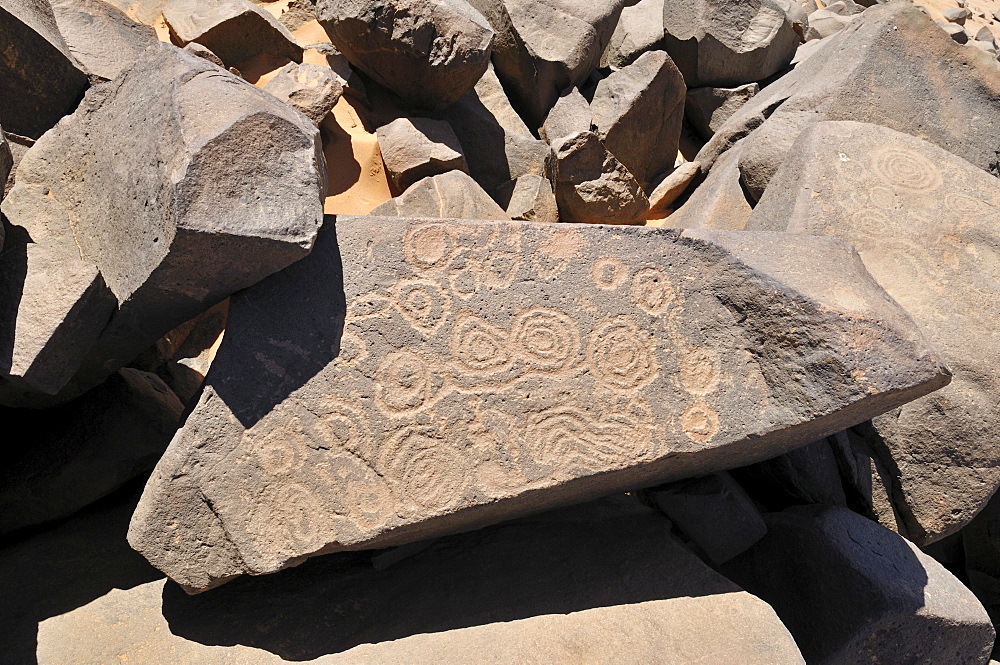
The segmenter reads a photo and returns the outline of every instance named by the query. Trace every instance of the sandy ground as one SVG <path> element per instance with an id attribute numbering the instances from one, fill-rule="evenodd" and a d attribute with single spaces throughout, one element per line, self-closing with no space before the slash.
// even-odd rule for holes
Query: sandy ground
<path id="1" fill-rule="evenodd" d="M 995 20 L 993 14 L 1000 9 L 1000 0 L 967 0 L 965 6 L 973 12 L 973 16 L 964 23 L 964 27 L 973 38 L 982 27 L 988 27 L 996 39 L 1000 34 L 1000 21 Z M 922 0 L 914 4 L 919 4 L 925 7 L 933 20 L 944 21 L 943 11 L 961 6 L 956 0 Z"/>

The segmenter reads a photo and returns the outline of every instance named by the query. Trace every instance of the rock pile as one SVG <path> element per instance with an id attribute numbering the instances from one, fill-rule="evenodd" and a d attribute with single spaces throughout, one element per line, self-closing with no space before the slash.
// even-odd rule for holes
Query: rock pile
<path id="1" fill-rule="evenodd" d="M 1000 619 L 1000 335 L 1000 80 L 990 0 L 908 2 L 751 0 L 0 0 L 0 400 L 9 457 L 0 478 L 0 616 L 9 663 L 462 663 L 988 664 Z"/>

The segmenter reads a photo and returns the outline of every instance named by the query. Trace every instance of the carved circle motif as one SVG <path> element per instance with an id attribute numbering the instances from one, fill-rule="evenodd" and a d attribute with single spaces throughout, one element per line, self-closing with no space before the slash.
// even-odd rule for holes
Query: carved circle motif
<path id="1" fill-rule="evenodd" d="M 649 340 L 645 340 L 632 322 L 625 320 L 607 323 L 591 335 L 590 360 L 596 378 L 602 383 L 614 389 L 623 390 L 632 390 L 648 384 L 654 379 L 660 369 Z"/>
<path id="2" fill-rule="evenodd" d="M 508 367 L 512 360 L 501 330 L 474 316 L 464 316 L 455 324 L 452 337 L 452 353 L 466 368 L 478 372 L 493 372 L 500 371 Z"/>
<path id="3" fill-rule="evenodd" d="M 394 287 L 397 308 L 410 324 L 423 334 L 428 335 L 437 330 L 446 320 L 450 312 L 450 296 L 433 281 L 418 279 L 409 279 L 398 282 Z"/>
<path id="4" fill-rule="evenodd" d="M 431 363 L 416 353 L 404 350 L 388 354 L 377 370 L 375 377 L 376 399 L 379 405 L 391 413 L 403 413 L 420 409 L 435 396 L 436 389 L 431 372 Z"/>
<path id="5" fill-rule="evenodd" d="M 631 295 L 634 304 L 651 315 L 660 315 L 667 311 L 677 297 L 665 274 L 658 269 L 649 267 L 639 271 L 632 280 Z"/>
<path id="6" fill-rule="evenodd" d="M 281 515 L 276 525 L 279 533 L 287 544 L 297 553 L 307 553 L 322 545 L 319 525 L 325 522 L 325 512 L 321 504 L 311 492 L 303 486 L 292 483 L 280 485 L 269 504 L 277 508 Z"/>
<path id="7" fill-rule="evenodd" d="M 876 175 L 884 181 L 896 187 L 913 191 L 930 191 L 938 188 L 942 183 L 942 177 L 938 168 L 926 157 L 914 151 L 900 148 L 886 147 L 875 152 L 872 161 L 872 168 Z"/>
<path id="8" fill-rule="evenodd" d="M 510 338 L 523 360 L 536 367 L 551 370 L 561 369 L 573 363 L 580 350 L 580 336 L 575 322 L 566 314 L 557 310 L 545 308 L 536 308 L 521 313 L 515 319 L 512 325 Z"/>
<path id="9" fill-rule="evenodd" d="M 426 224 L 411 228 L 404 236 L 404 254 L 408 262 L 419 270 L 428 271 L 443 269 L 451 259 L 452 247 L 446 225 L 442 224 Z"/>
<path id="10" fill-rule="evenodd" d="M 613 290 L 618 288 L 628 279 L 629 273 L 627 265 L 621 260 L 614 258 L 601 258 L 593 263 L 591 269 L 591 278 L 595 285 L 602 290 Z"/>
<path id="11" fill-rule="evenodd" d="M 708 443 L 719 430 L 720 422 L 717 413 L 705 404 L 699 403 L 691 406 L 682 413 L 681 420 L 683 431 L 693 441 L 699 443 Z"/>
<path id="12" fill-rule="evenodd" d="M 308 448 L 308 442 L 298 418 L 293 416 L 286 426 L 276 426 L 260 433 L 258 429 L 263 423 L 245 433 L 250 440 L 250 446 L 265 472 L 272 475 L 287 475 L 301 467 L 304 462 Z"/>
<path id="13" fill-rule="evenodd" d="M 386 453 L 383 457 L 383 465 L 386 476 L 393 480 L 397 487 L 400 497 L 424 508 L 437 509 L 448 507 L 460 496 L 465 483 L 466 471 L 463 461 L 458 452 L 447 444 L 447 438 L 434 436 L 433 428 L 412 426 L 400 430 L 385 446 Z"/>
<path id="14" fill-rule="evenodd" d="M 680 361 L 680 374 L 682 384 L 687 392 L 696 395 L 705 395 L 714 391 L 718 386 L 720 379 L 720 360 L 718 354 L 714 350 L 706 348 L 697 348 L 688 352 Z"/>

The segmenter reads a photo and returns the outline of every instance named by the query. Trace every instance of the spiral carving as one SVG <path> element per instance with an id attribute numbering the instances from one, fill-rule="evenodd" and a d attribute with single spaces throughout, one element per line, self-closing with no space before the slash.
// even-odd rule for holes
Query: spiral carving
<path id="1" fill-rule="evenodd" d="M 392 480 L 397 488 L 397 494 L 401 499 L 425 509 L 446 509 L 459 498 L 465 485 L 467 472 L 463 459 L 455 449 L 448 444 L 446 437 L 437 437 L 432 427 L 410 426 L 401 430 L 384 445 L 381 461 L 384 475 Z"/>
<path id="2" fill-rule="evenodd" d="M 916 152 L 900 148 L 886 147 L 877 151 L 872 160 L 872 168 L 876 175 L 885 182 L 900 188 L 918 192 L 936 190 L 942 183 L 942 177 L 939 169 L 926 157 Z"/>
<path id="3" fill-rule="evenodd" d="M 564 313 L 557 310 L 545 308 L 536 308 L 521 313 L 514 320 L 511 331 L 511 341 L 522 359 L 534 367 L 554 371 L 571 365 L 578 356 L 581 344 L 579 332 L 574 321 Z"/>
<path id="4" fill-rule="evenodd" d="M 659 366 L 651 342 L 632 322 L 623 319 L 605 324 L 591 335 L 590 348 L 590 362 L 595 377 L 606 386 L 618 390 L 633 390 L 649 384 L 659 372 Z"/>

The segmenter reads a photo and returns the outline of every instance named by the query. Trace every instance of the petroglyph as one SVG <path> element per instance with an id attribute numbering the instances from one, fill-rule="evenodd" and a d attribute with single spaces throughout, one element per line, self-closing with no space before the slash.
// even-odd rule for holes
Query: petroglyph
<path id="1" fill-rule="evenodd" d="M 886 183 L 902 189 L 918 191 L 928 191 L 937 189 L 942 183 L 942 177 L 940 171 L 928 158 L 916 151 L 897 147 L 882 147 L 874 152 L 871 163 L 873 172 Z"/>
<path id="2" fill-rule="evenodd" d="M 842 386 L 802 369 L 792 407 L 784 403 L 784 383 L 745 351 L 762 343 L 752 322 L 737 322 L 711 286 L 718 273 L 755 293 L 754 271 L 738 261 L 719 262 L 722 246 L 684 240 L 676 230 L 586 226 L 558 230 L 546 224 L 341 217 L 304 262 L 233 300 L 229 329 L 200 402 L 168 452 L 144 500 L 183 509 L 185 501 L 211 502 L 213 516 L 241 556 L 240 570 L 269 573 L 313 552 L 389 546 L 503 518 L 520 511 L 714 470 L 716 464 L 748 463 L 747 455 L 779 454 L 793 438 L 783 435 L 768 449 L 769 432 L 810 427 L 817 415 L 851 405 L 859 419 L 867 414 L 854 403 L 873 397 L 846 377 Z M 880 391 L 902 400 L 912 385 L 897 386 L 874 369 L 879 358 L 856 359 L 858 331 L 838 317 L 812 317 L 797 323 L 829 344 L 826 349 L 849 369 L 862 362 Z M 184 568 L 201 559 L 177 554 L 196 538 L 156 549 L 151 543 L 168 532 L 142 516 L 133 527 L 133 541 L 181 582 L 202 589 L 215 583 L 214 572 Z M 921 385 L 936 379 L 937 366 L 907 347 L 891 355 L 892 376 L 921 377 Z M 177 461 L 194 471 L 198 498 L 169 492 Z M 893 326 L 877 315 L 896 306 L 879 295 L 864 326 Z M 319 293 L 345 310 L 341 331 L 336 315 L 316 316 Z M 769 312 L 786 291 L 767 290 L 754 312 Z M 852 269 L 840 255 L 823 248 L 841 277 Z M 273 381 L 265 370 L 272 365 L 289 369 Z M 243 460 L 232 474 L 208 471 Z M 342 281 L 329 278 L 334 265 L 344 266 Z M 782 331 L 795 327 L 781 308 Z M 259 331 L 244 341 L 239 331 Z M 753 435 L 755 447 L 740 445 Z"/>

